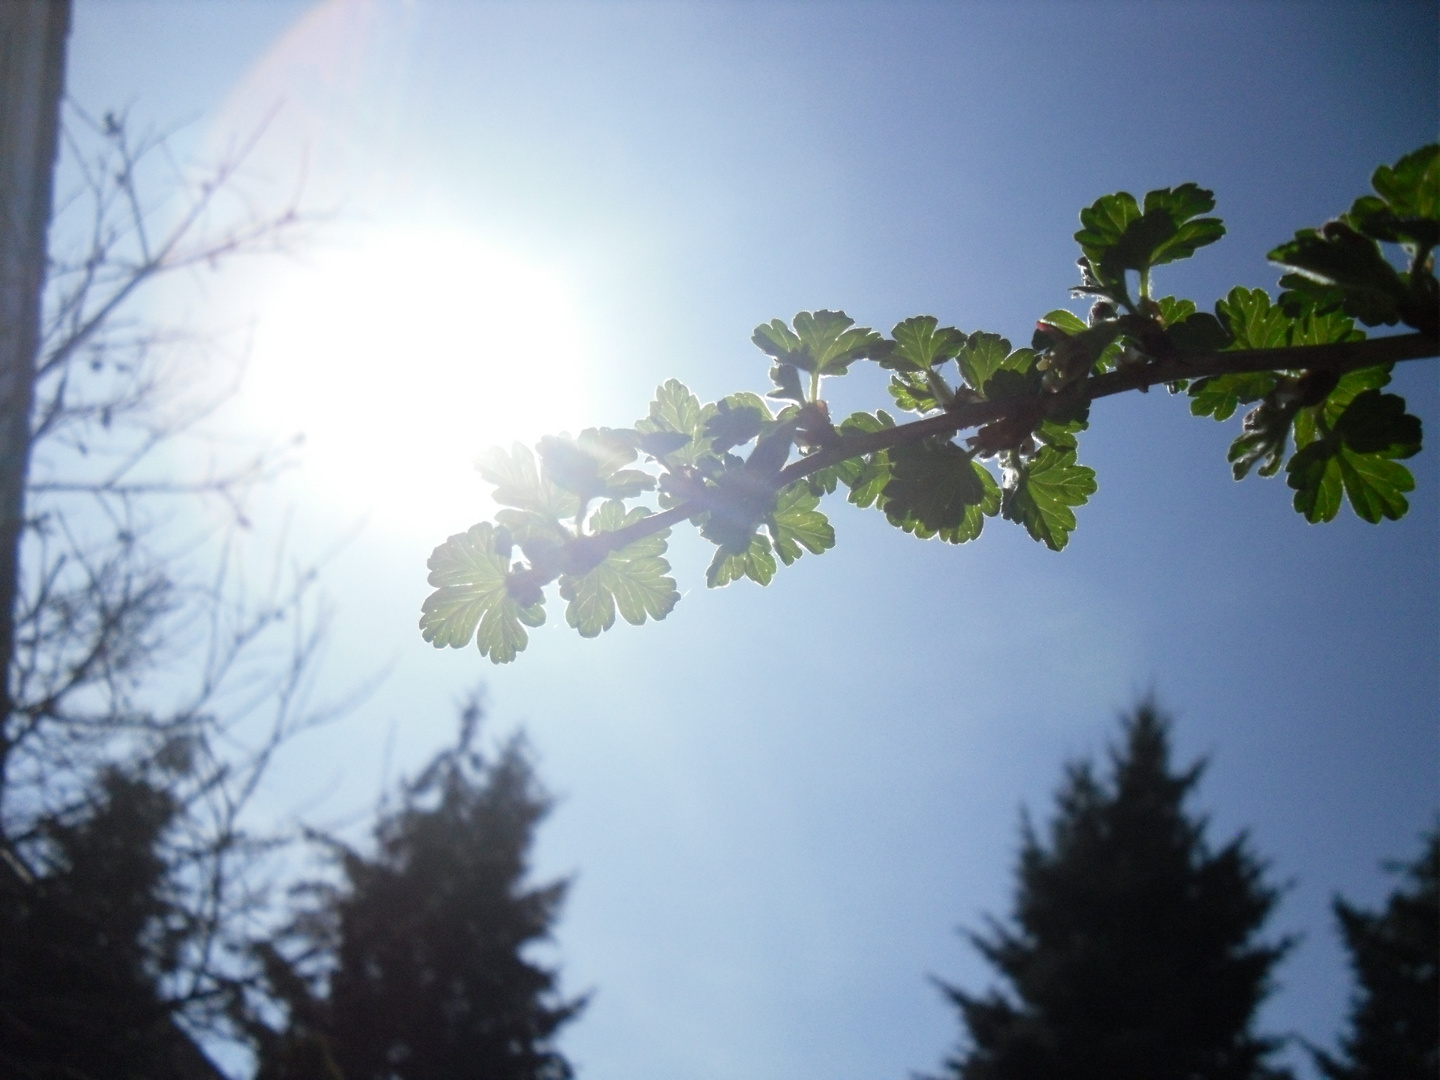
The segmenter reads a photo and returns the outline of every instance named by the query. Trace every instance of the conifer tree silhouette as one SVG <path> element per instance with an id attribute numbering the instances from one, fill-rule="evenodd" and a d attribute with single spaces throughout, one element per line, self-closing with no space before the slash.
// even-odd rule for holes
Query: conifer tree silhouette
<path id="1" fill-rule="evenodd" d="M 289 1006 L 289 1026 L 278 1032 L 251 1021 L 261 1060 L 259 1080 L 566 1080 L 573 1071 L 552 1043 L 558 1030 L 580 1013 L 585 999 L 563 999 L 556 974 L 525 954 L 528 947 L 549 937 L 568 887 L 566 880 L 532 887 L 525 882 L 534 829 L 552 805 L 536 781 L 522 739 L 510 739 L 490 761 L 473 748 L 482 713 L 473 699 L 463 712 L 459 742 L 436 757 L 414 782 L 405 786 L 401 805 L 378 821 L 374 856 L 339 847 L 343 883 L 313 889 L 321 902 L 295 924 L 292 939 L 306 941 L 310 951 L 297 962 L 272 945 L 262 948 L 272 988 Z M 318 963 L 322 977 L 308 980 L 301 974 L 306 962 Z"/>
<path id="2" fill-rule="evenodd" d="M 1170 765 L 1169 721 L 1148 701 L 1123 720 L 1123 743 L 1111 751 L 1109 775 L 1101 780 L 1089 761 L 1069 765 L 1046 840 L 1025 819 L 1013 916 L 1009 925 L 996 922 L 970 939 L 1009 985 L 980 996 L 942 983 L 968 1031 L 968 1047 L 946 1063 L 949 1076 L 965 1080 L 1276 1080 L 1290 1074 L 1267 1063 L 1279 1042 L 1253 1033 L 1254 1013 L 1269 989 L 1269 975 L 1290 945 L 1256 939 L 1278 896 L 1244 835 L 1213 852 L 1205 838 L 1206 822 L 1184 806 L 1203 773 L 1203 761 L 1177 773 Z"/>
<path id="3" fill-rule="evenodd" d="M 1393 891 L 1383 911 L 1374 914 L 1336 899 L 1334 908 L 1358 983 L 1350 1015 L 1350 1031 L 1342 1041 L 1342 1059 L 1316 1052 L 1316 1063 L 1330 1080 L 1436 1080 L 1440 1075 L 1440 888 L 1440 828 L 1427 836 L 1424 850 L 1415 862 L 1402 868 L 1406 882 Z"/>
<path id="4" fill-rule="evenodd" d="M 174 1004 L 161 994 L 161 981 L 176 968 L 192 928 L 170 891 L 171 868 L 158 846 L 181 809 L 172 794 L 145 778 L 112 769 L 103 774 L 94 792 L 71 812 L 44 817 L 23 853 L 6 848 L 0 871 L 0 1075 L 35 1080 L 173 1080 L 220 1076 L 173 1020 Z"/>

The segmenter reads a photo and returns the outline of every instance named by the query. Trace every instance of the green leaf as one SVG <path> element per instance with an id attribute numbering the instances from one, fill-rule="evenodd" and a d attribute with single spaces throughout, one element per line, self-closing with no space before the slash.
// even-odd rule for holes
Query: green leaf
<path id="1" fill-rule="evenodd" d="M 838 425 L 837 430 L 843 436 L 870 434 L 896 427 L 896 420 L 883 410 L 878 410 L 874 413 L 854 412 Z"/>
<path id="2" fill-rule="evenodd" d="M 980 480 L 984 494 L 980 502 L 966 507 L 965 520 L 954 528 L 938 530 L 937 535 L 944 541 L 956 544 L 965 543 L 978 537 L 982 532 L 985 518 L 994 516 L 999 512 L 1002 500 L 1001 488 L 989 471 L 977 461 L 971 464 Z"/>
<path id="3" fill-rule="evenodd" d="M 1287 466 L 1287 484 L 1296 491 L 1293 507 L 1312 523 L 1327 522 L 1334 519 L 1342 502 L 1343 494 L 1343 480 L 1337 458 L 1341 446 L 1333 441 L 1317 440 L 1294 454 Z"/>
<path id="4" fill-rule="evenodd" d="M 1303 446 L 1336 427 L 1342 416 L 1356 398 L 1367 391 L 1383 389 L 1390 381 L 1391 365 L 1380 365 L 1375 367 L 1353 370 L 1342 375 L 1319 406 L 1300 408 L 1296 418 L 1296 437 L 1298 445 Z"/>
<path id="5" fill-rule="evenodd" d="M 1061 309 L 1051 312 L 1038 322 L 1032 339 L 1032 348 L 1043 354 L 1042 368 L 1073 375 L 1093 371 L 1100 372 L 1112 370 L 1121 351 L 1119 339 L 1125 332 L 1125 324 L 1113 317 L 1107 317 L 1090 326 L 1069 311 Z"/>
<path id="6" fill-rule="evenodd" d="M 885 451 L 878 451 L 860 460 L 859 464 L 852 478 L 846 480 L 851 490 L 847 500 L 860 508 L 868 508 L 881 500 L 885 488 L 889 483 L 892 475 L 889 454 Z"/>
<path id="7" fill-rule="evenodd" d="M 1367 335 L 1356 327 L 1352 318 L 1339 310 L 1322 311 L 1311 305 L 1304 305 L 1292 322 L 1289 337 L 1289 345 L 1320 345 L 1362 340 Z"/>
<path id="8" fill-rule="evenodd" d="M 1081 407 L 1085 410 L 1085 417 L 1063 418 L 1049 418 L 1042 422 L 1035 432 L 1035 437 L 1046 445 L 1073 450 L 1078 448 L 1077 434 L 1088 429 L 1088 403 L 1083 403 Z"/>
<path id="9" fill-rule="evenodd" d="M 806 399 L 798 368 L 794 364 L 782 363 L 772 366 L 769 375 L 778 388 L 766 395 L 780 400 L 790 400 L 803 405 Z"/>
<path id="10" fill-rule="evenodd" d="M 1101 197 L 1089 207 L 1081 211 L 1080 218 L 1083 228 L 1073 235 L 1093 268 L 1108 277 L 1110 272 L 1111 253 L 1119 247 L 1131 226 L 1139 222 L 1142 214 L 1139 204 L 1131 193 L 1123 191 Z"/>
<path id="11" fill-rule="evenodd" d="M 925 372 L 955 358 L 966 341 L 966 334 L 952 327 L 940 327 L 934 316 L 915 316 L 897 324 L 891 332 L 896 346 L 880 358 L 880 366 L 902 372 Z"/>
<path id="12" fill-rule="evenodd" d="M 885 451 L 878 452 L 847 459 L 835 467 L 837 478 L 851 489 L 848 501 L 862 507 L 868 507 L 874 504 L 889 479 L 888 457 Z M 895 427 L 895 420 L 881 409 L 875 414 L 856 412 L 840 423 L 836 429 L 842 437 L 868 434 Z"/>
<path id="13" fill-rule="evenodd" d="M 1007 366 L 995 372 L 985 383 L 984 395 L 987 399 L 996 401 L 1035 396 L 1043 390 L 1043 376 L 1038 370 L 1029 368 L 1012 368 Z"/>
<path id="14" fill-rule="evenodd" d="M 849 473 L 845 467 L 847 463 L 842 462 L 810 474 L 803 480 L 818 497 L 834 493 L 838 486 L 842 472 Z"/>
<path id="15" fill-rule="evenodd" d="M 621 468 L 636 458 L 635 448 L 606 429 L 589 428 L 581 431 L 577 438 L 547 436 L 541 439 L 538 449 L 547 475 L 557 486 L 578 496 L 583 503 L 597 497 L 628 498 L 655 487 L 655 479 L 646 472 Z"/>
<path id="16" fill-rule="evenodd" d="M 819 498 L 803 480 L 783 488 L 777 495 L 776 504 L 767 521 L 775 552 L 786 566 L 791 565 L 802 556 L 802 548 L 818 555 L 835 545 L 835 533 L 826 516 L 817 509 Z"/>
<path id="17" fill-rule="evenodd" d="M 1119 286 L 1123 293 L 1125 270 L 1136 270 L 1145 275 L 1151 267 L 1189 257 L 1194 251 L 1223 237 L 1225 230 L 1220 219 L 1196 217 L 1214 208 L 1213 193 L 1188 182 L 1176 188 L 1151 191 L 1146 195 L 1144 211 L 1128 191 L 1105 196 L 1080 213 L 1083 228 L 1074 236 L 1103 285 Z"/>
<path id="18" fill-rule="evenodd" d="M 560 596 L 568 601 L 565 619 L 585 637 L 593 637 L 613 626 L 617 609 L 622 617 L 633 625 L 642 625 L 648 618 L 661 620 L 672 610 L 679 597 L 674 580 L 668 576 L 670 568 L 664 557 L 669 533 L 666 529 L 609 552 L 599 564 L 583 575 L 562 575 L 559 581 Z M 590 524 L 595 532 L 612 532 L 640 521 L 650 513 L 645 507 L 637 507 L 626 513 L 623 502 L 611 499 L 600 506 Z"/>
<path id="19" fill-rule="evenodd" d="M 497 503 L 535 512 L 555 519 L 572 518 L 579 510 L 579 501 L 574 495 L 560 489 L 550 479 L 539 474 L 531 450 L 516 441 L 508 453 L 502 448 L 496 446 L 480 456 L 476 466 L 482 478 L 496 486 L 493 497 Z"/>
<path id="20" fill-rule="evenodd" d="M 1298 231 L 1294 239 L 1269 253 L 1269 259 L 1297 272 L 1282 279 L 1282 284 L 1323 308 L 1338 300 L 1344 311 L 1367 325 L 1392 325 L 1401 320 L 1402 310 L 1409 307 L 1408 275 L 1402 275 L 1386 259 L 1376 241 L 1358 232 L 1343 220 L 1327 222 L 1320 230 L 1309 229 Z"/>
<path id="21" fill-rule="evenodd" d="M 754 344 L 777 361 L 779 366 L 789 365 L 808 372 L 824 374 L 843 374 L 850 363 L 867 356 L 878 348 L 883 340 L 882 336 L 869 328 L 857 327 L 844 312 L 822 310 L 814 312 L 799 312 L 792 321 L 793 331 L 778 319 L 758 327 L 752 337 Z"/>
<path id="22" fill-rule="evenodd" d="M 928 379 L 907 372 L 891 377 L 888 389 L 898 408 L 909 412 L 924 413 L 939 409 L 941 405 Z"/>
<path id="23" fill-rule="evenodd" d="M 1372 185 L 1396 215 L 1440 221 L 1440 145 L 1431 143 L 1405 156 L 1394 166 L 1380 166 L 1372 176 Z"/>
<path id="24" fill-rule="evenodd" d="M 1419 452 L 1422 442 L 1422 426 L 1419 418 L 1406 413 L 1406 401 L 1397 395 L 1380 393 L 1374 389 L 1368 389 L 1354 397 L 1334 425 L 1335 434 L 1344 440 L 1345 444 L 1359 454 L 1378 454 L 1387 458 L 1407 458 Z"/>
<path id="25" fill-rule="evenodd" d="M 1194 302 L 1188 299 L 1182 299 L 1171 296 L 1166 296 L 1155 301 L 1159 314 L 1161 324 L 1168 328 L 1189 318 L 1196 313 L 1196 306 Z"/>
<path id="26" fill-rule="evenodd" d="M 1215 209 L 1214 193 L 1193 183 L 1187 183 L 1173 189 L 1159 189 L 1146 194 L 1143 222 L 1153 219 L 1167 219 L 1175 231 L 1153 248 L 1148 258 L 1148 266 L 1162 265 L 1190 257 L 1198 248 L 1216 242 L 1225 235 L 1225 227 L 1219 218 L 1201 218 L 1197 216 Z M 1162 235 L 1168 230 L 1163 224 L 1155 229 Z"/>
<path id="27" fill-rule="evenodd" d="M 678 432 L 660 431 L 645 433 L 637 431 L 635 445 L 642 452 L 659 461 L 663 462 L 690 444 L 692 440 L 690 436 Z"/>
<path id="28" fill-rule="evenodd" d="M 763 586 L 768 585 L 776 572 L 776 565 L 768 538 L 756 532 L 751 538 L 748 547 L 740 553 L 735 553 L 724 547 L 718 548 L 707 571 L 707 587 L 712 588 L 722 587 L 743 577 L 747 577 Z"/>
<path id="29" fill-rule="evenodd" d="M 1379 391 L 1389 380 L 1389 365 L 1347 372 L 1319 405 L 1300 409 L 1295 424 L 1296 441 L 1300 448 L 1287 465 L 1288 484 L 1296 490 L 1295 507 L 1312 522 L 1332 520 L 1338 510 L 1342 488 L 1358 516 L 1371 523 L 1402 517 L 1409 509 L 1403 493 L 1414 489 L 1414 479 L 1407 469 L 1392 459 L 1410 457 L 1422 447 L 1421 420 L 1405 413 L 1404 399 Z"/>
<path id="30" fill-rule="evenodd" d="M 1207 353 L 1221 351 L 1231 346 L 1233 338 L 1216 317 L 1207 312 L 1197 312 L 1181 321 L 1168 326 L 1167 333 L 1172 344 L 1182 353 Z"/>
<path id="31" fill-rule="evenodd" d="M 1072 507 L 1083 505 L 1097 489 L 1094 470 L 1077 464 L 1075 450 L 1046 446 L 1030 462 L 1021 464 L 1015 471 L 1013 483 L 1006 486 L 1001 511 L 1006 519 L 1023 524 L 1033 538 L 1057 552 L 1065 547 L 1076 523 Z"/>
<path id="32" fill-rule="evenodd" d="M 1103 373 L 1116 370 L 1124 350 L 1121 340 L 1113 339 L 1104 344 L 1092 364 L 1092 370 L 1097 373 Z M 1102 328 L 1097 326 L 1097 330 Z"/>
<path id="33" fill-rule="evenodd" d="M 795 363 L 789 358 L 802 352 L 802 344 L 799 338 L 783 320 L 776 318 L 767 323 L 757 326 L 752 335 L 752 342 L 765 353 L 781 363 Z"/>
<path id="34" fill-rule="evenodd" d="M 922 538 L 937 536 L 958 544 L 979 534 L 985 515 L 993 515 L 999 508 L 999 490 L 988 470 L 974 461 L 970 454 L 947 440 L 938 439 L 899 445 L 888 450 L 887 470 L 890 475 L 877 501 L 893 525 Z"/>
<path id="35" fill-rule="evenodd" d="M 1277 386 L 1277 376 L 1272 372 L 1253 372 L 1207 377 L 1195 380 L 1187 388 L 1192 399 L 1190 407 L 1194 416 L 1212 416 L 1218 421 L 1229 420 L 1240 404 L 1247 404 L 1264 399 Z"/>
<path id="36" fill-rule="evenodd" d="M 681 381 L 670 379 L 657 388 L 647 416 L 636 423 L 635 428 L 643 436 L 664 437 L 671 441 L 683 437 L 683 442 L 671 449 L 657 453 L 643 442 L 640 448 L 658 458 L 668 468 L 692 466 L 711 449 L 703 430 L 711 412 L 711 407 L 702 406 L 698 398 Z"/>
<path id="37" fill-rule="evenodd" d="M 1084 332 L 1088 327 L 1085 320 L 1066 309 L 1057 309 L 1048 313 L 1040 319 L 1037 323 L 1053 328 L 1066 336 L 1072 336 Z M 1046 344 L 1032 343 L 1033 347 L 1037 349 L 1046 348 Z"/>
<path id="38" fill-rule="evenodd" d="M 1216 312 L 1226 325 L 1234 339 L 1231 349 L 1244 350 L 1282 347 L 1288 345 L 1292 319 L 1278 307 L 1273 307 L 1265 290 L 1236 287 L 1223 299 L 1216 303 Z"/>
<path id="39" fill-rule="evenodd" d="M 1371 239 L 1405 244 L 1413 254 L 1416 249 L 1428 249 L 1440 244 L 1440 145 L 1430 144 L 1404 157 L 1394 166 L 1380 166 L 1372 176 L 1372 185 L 1380 197 L 1365 196 L 1356 201 L 1346 217 L 1350 225 Z"/>
<path id="40" fill-rule="evenodd" d="M 957 356 L 960 370 L 968 386 L 984 396 L 994 397 L 990 383 L 999 372 L 1028 373 L 1034 366 L 1036 355 L 1033 349 L 1024 348 L 1011 351 L 1011 343 L 1000 335 L 986 332 L 976 332 L 969 336 Z"/>
<path id="41" fill-rule="evenodd" d="M 743 555 L 751 548 L 756 529 L 769 518 L 776 505 L 776 488 L 772 486 L 773 474 L 759 475 L 744 463 L 739 464 L 715 476 L 710 493 L 713 508 L 696 518 L 702 537 L 730 553 Z"/>
<path id="42" fill-rule="evenodd" d="M 1344 449 L 1337 456 L 1346 492 L 1355 513 L 1368 523 L 1377 524 L 1383 519 L 1398 520 L 1408 512 L 1409 504 L 1403 493 L 1414 489 L 1414 478 L 1406 467 L 1379 454 L 1361 454 Z"/>
<path id="43" fill-rule="evenodd" d="M 423 638 L 437 647 L 463 648 L 474 637 L 481 654 L 496 664 L 510 663 L 529 641 L 524 626 L 537 627 L 544 622 L 543 604 L 521 605 L 507 590 L 508 562 L 496 549 L 496 530 L 488 523 L 481 523 L 460 534 L 453 535 L 431 553 L 428 582 L 437 589 L 423 602 L 420 623 Z"/>
<path id="44" fill-rule="evenodd" d="M 1194 301 L 1167 296 L 1155 301 L 1159 312 L 1159 320 L 1165 328 L 1171 344 L 1181 352 L 1194 353 L 1208 353 L 1222 350 L 1231 343 L 1231 337 L 1215 316 L 1205 312 L 1197 312 Z"/>
<path id="45" fill-rule="evenodd" d="M 734 447 L 743 445 L 753 439 L 773 423 L 773 416 L 762 398 L 752 393 L 736 393 L 716 403 L 713 413 L 705 425 L 705 433 L 710 440 L 712 449 L 716 453 L 722 453 Z"/>
<path id="46" fill-rule="evenodd" d="M 1283 462 L 1293 424 L 1301 411 L 1298 400 L 1290 395 L 1282 395 L 1278 392 L 1282 385 L 1278 380 L 1276 390 L 1267 395 L 1263 401 L 1244 418 L 1241 435 L 1233 441 L 1227 456 L 1232 465 L 1232 473 L 1237 481 L 1245 478 L 1254 467 L 1259 464 L 1258 474 L 1267 478 L 1278 472 Z"/>
<path id="47" fill-rule="evenodd" d="M 1356 514 L 1368 523 L 1377 524 L 1383 519 L 1398 520 L 1408 511 L 1409 504 L 1403 493 L 1414 489 L 1414 479 L 1407 468 L 1381 454 L 1356 452 L 1337 439 L 1320 439 L 1296 452 L 1287 467 L 1287 483 L 1295 490 L 1294 505 L 1311 523 L 1331 521 L 1338 513 L 1342 489 Z"/>
<path id="48" fill-rule="evenodd" d="M 1329 344 L 1363 339 L 1365 335 L 1355 327 L 1353 319 L 1338 310 L 1324 310 L 1308 299 L 1288 294 L 1281 305 L 1274 306 L 1265 290 L 1237 287 L 1215 305 L 1217 313 L 1229 328 L 1233 341 L 1229 347 L 1234 350 L 1273 348 L 1289 346 Z"/>

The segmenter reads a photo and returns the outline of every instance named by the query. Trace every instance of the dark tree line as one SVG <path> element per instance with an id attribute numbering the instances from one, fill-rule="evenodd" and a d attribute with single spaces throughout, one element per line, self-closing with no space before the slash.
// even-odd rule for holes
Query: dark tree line
<path id="1" fill-rule="evenodd" d="M 529 954 L 553 933 L 568 883 L 531 884 L 528 852 L 550 805 L 519 736 L 486 753 L 479 750 L 480 709 L 473 699 L 461 713 L 460 733 L 377 816 L 371 844 L 355 846 L 316 836 L 333 870 L 295 888 L 286 925 L 247 946 L 261 974 L 229 999 L 230 1018 L 253 1047 L 259 1080 L 564 1080 L 574 1075 L 555 1040 L 586 1002 L 560 993 L 557 972 Z M 1024 822 L 1013 916 L 971 937 L 1003 982 L 984 994 L 947 985 L 967 1037 L 946 1068 L 953 1080 L 1286 1080 L 1292 1075 L 1272 1060 L 1284 1040 L 1255 1031 L 1256 1013 L 1291 942 L 1262 936 L 1279 895 L 1244 835 L 1216 848 L 1188 803 L 1202 777 L 1203 763 L 1177 770 L 1171 762 L 1168 721 L 1144 704 L 1128 717 L 1104 771 L 1082 761 L 1068 768 L 1046 831 Z M 181 810 L 162 768 L 143 774 L 111 769 L 83 809 L 44 822 L 47 861 L 38 873 L 7 858 L 0 867 L 0 1076 L 44 1080 L 187 1080 L 220 1076 L 176 1025 L 178 1013 L 165 991 L 192 927 L 174 888 L 164 840 Z M 1381 912 L 1369 912 L 1338 899 L 1334 908 L 1358 978 L 1349 1025 L 1336 1055 L 1312 1051 L 1328 1080 L 1436 1080 L 1439 1049 L 1437 835 L 1433 832 Z"/>
<path id="2" fill-rule="evenodd" d="M 557 973 L 527 955 L 528 948 L 550 938 L 568 883 L 528 884 L 528 859 L 536 828 L 551 807 L 518 736 L 488 757 L 477 749 L 480 709 L 473 701 L 464 711 L 458 743 L 440 753 L 376 820 L 373 852 L 322 839 L 339 872 L 296 887 L 290 922 L 279 934 L 248 943 L 261 975 L 236 988 L 228 1003 L 232 1020 L 255 1050 L 258 1080 L 562 1080 L 573 1074 L 554 1044 L 557 1033 L 580 1013 L 585 1001 L 560 994 Z M 8 1080 L 216 1080 L 221 1076 L 176 1023 L 180 1013 L 167 990 L 193 928 L 176 893 L 164 842 L 181 809 L 162 776 L 133 775 L 112 769 L 82 812 L 44 823 L 46 863 L 39 873 L 8 858 L 0 868 L 0 1076 Z"/>

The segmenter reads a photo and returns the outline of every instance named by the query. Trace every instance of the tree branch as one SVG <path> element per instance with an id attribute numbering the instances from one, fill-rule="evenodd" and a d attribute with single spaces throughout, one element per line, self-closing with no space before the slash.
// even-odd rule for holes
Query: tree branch
<path id="1" fill-rule="evenodd" d="M 1181 355 L 1091 376 L 1060 391 L 1037 396 L 1044 412 L 1181 380 L 1264 371 L 1321 370 L 1339 373 L 1403 361 L 1434 358 L 1440 354 L 1440 341 L 1426 334 L 1412 333 L 1344 343 Z M 907 424 L 859 435 L 840 435 L 818 452 L 800 457 L 775 474 L 771 484 L 777 490 L 812 474 L 855 457 L 937 436 L 950 435 L 1005 419 L 1022 408 L 1034 409 L 1037 398 L 1028 397 L 963 404 Z M 702 495 L 618 530 L 577 538 L 597 563 L 606 554 L 715 508 L 721 493 L 712 487 Z"/>

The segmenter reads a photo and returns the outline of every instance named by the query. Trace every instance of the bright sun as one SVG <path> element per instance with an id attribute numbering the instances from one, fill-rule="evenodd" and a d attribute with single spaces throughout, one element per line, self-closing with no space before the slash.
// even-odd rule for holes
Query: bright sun
<path id="1" fill-rule="evenodd" d="M 321 496 L 368 514 L 373 521 L 404 530 L 460 529 L 484 512 L 482 488 L 472 466 L 476 455 L 489 446 L 577 427 L 587 399 L 587 362 L 572 301 L 560 277 L 461 233 L 407 230 L 379 233 L 359 245 L 325 253 L 277 279 L 261 310 L 245 397 L 255 415 L 272 432 L 304 432 L 306 477 Z"/>

